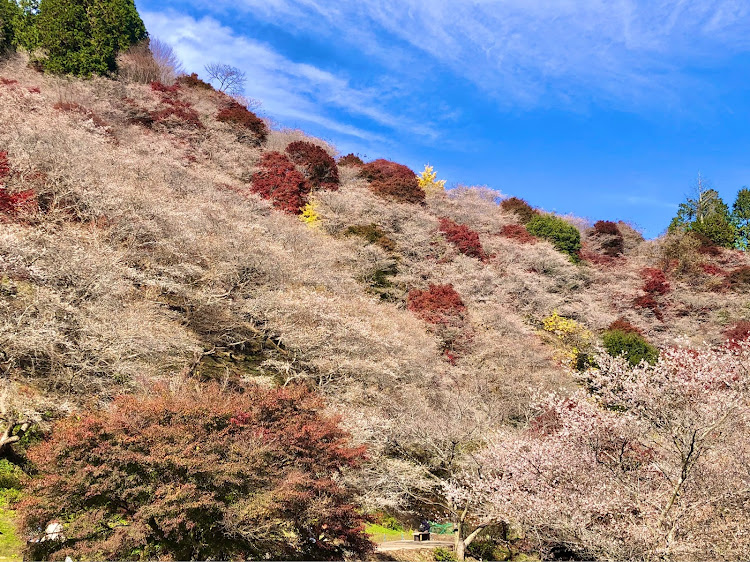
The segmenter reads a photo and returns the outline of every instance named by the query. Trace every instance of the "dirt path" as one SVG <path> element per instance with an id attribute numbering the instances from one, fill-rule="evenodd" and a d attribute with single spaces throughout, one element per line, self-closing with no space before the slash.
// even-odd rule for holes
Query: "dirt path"
<path id="1" fill-rule="evenodd" d="M 403 540 L 383 542 L 377 545 L 376 552 L 389 552 L 399 550 L 429 550 L 438 547 L 449 548 L 453 549 L 453 540 L 440 539 L 434 540 L 435 539 L 428 541 L 415 541 Z"/>

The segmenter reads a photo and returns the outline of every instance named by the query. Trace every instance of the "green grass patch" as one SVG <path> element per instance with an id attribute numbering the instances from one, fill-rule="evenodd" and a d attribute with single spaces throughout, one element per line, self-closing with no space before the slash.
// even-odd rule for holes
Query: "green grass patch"
<path id="1" fill-rule="evenodd" d="M 366 527 L 366 531 L 372 538 L 376 542 L 381 542 L 395 540 L 401 540 L 403 538 L 410 541 L 412 537 L 412 530 L 397 531 L 377 524 L 368 524 Z"/>
<path id="2" fill-rule="evenodd" d="M 22 554 L 23 544 L 16 534 L 15 519 L 15 511 L 10 509 L 0 508 L 0 561 L 22 561 Z"/>

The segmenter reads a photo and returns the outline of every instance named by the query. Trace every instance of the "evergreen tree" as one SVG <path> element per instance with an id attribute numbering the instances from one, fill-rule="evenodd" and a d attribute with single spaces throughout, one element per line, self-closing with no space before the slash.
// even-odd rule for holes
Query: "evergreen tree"
<path id="1" fill-rule="evenodd" d="M 14 0 L 0 0 L 0 55 L 9 50 L 15 44 L 15 22 L 20 11 L 19 7 Z"/>
<path id="2" fill-rule="evenodd" d="M 46 58 L 41 61 L 45 69 L 51 72 L 87 76 L 94 74 L 106 74 L 116 70 L 116 59 L 118 52 L 146 38 L 147 32 L 132 0 L 41 0 L 37 25 L 41 47 L 46 51 Z"/>
<path id="3" fill-rule="evenodd" d="M 750 189 L 743 187 L 738 193 L 733 207 L 732 218 L 736 231 L 735 246 L 739 249 L 747 251 L 750 240 Z"/>
<path id="4" fill-rule="evenodd" d="M 676 215 L 671 222 L 669 228 L 670 232 L 681 230 L 702 235 L 709 239 L 718 246 L 731 247 L 735 240 L 735 227 L 731 219 L 728 206 L 724 203 L 716 190 L 708 188 L 704 179 L 699 174 L 697 182 L 697 196 L 693 198 L 688 197 L 686 202 L 680 204 Z"/>

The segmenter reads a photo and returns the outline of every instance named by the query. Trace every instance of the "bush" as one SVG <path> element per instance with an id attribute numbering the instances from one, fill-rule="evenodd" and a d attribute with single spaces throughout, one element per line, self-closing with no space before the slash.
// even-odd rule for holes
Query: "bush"
<path id="1" fill-rule="evenodd" d="M 433 557 L 436 562 L 456 562 L 457 560 L 455 553 L 449 548 L 443 547 L 436 547 L 433 551 Z"/>
<path id="2" fill-rule="evenodd" d="M 658 320 L 663 320 L 663 314 L 661 310 L 661 306 L 651 293 L 641 296 L 634 299 L 633 303 L 636 308 L 647 309 L 651 310 Z"/>
<path id="3" fill-rule="evenodd" d="M 525 226 L 516 224 L 509 224 L 503 226 L 500 232 L 501 236 L 514 240 L 522 244 L 535 244 L 538 240 L 537 238 L 529 233 Z"/>
<path id="4" fill-rule="evenodd" d="M 735 323 L 733 326 L 724 331 L 725 338 L 731 342 L 731 346 L 736 348 L 740 347 L 736 344 L 750 338 L 750 321 L 743 320 Z"/>
<path id="5" fill-rule="evenodd" d="M 626 320 L 622 318 L 618 318 L 609 325 L 608 330 L 612 331 L 615 330 L 620 331 L 626 333 L 632 333 L 637 334 L 642 336 L 642 331 Z"/>
<path id="6" fill-rule="evenodd" d="M 116 59 L 119 52 L 147 38 L 147 32 L 132 0 L 41 0 L 37 22 L 40 46 L 47 55 L 41 62 L 44 69 L 50 72 L 83 76 L 112 73 L 117 69 Z"/>
<path id="7" fill-rule="evenodd" d="M 413 289 L 408 296 L 408 309 L 413 312 L 424 321 L 434 324 L 452 324 L 463 319 L 466 308 L 460 296 L 455 290 L 452 284 L 442 285 L 431 285 L 427 291 Z"/>
<path id="8" fill-rule="evenodd" d="M 62 522 L 64 539 L 28 543 L 27 557 L 34 560 L 71 558 L 80 559 L 339 559 L 364 556 L 373 548 L 364 531 L 364 519 L 348 491 L 339 484 L 340 470 L 357 465 L 363 457 L 364 448 L 351 448 L 348 435 L 338 427 L 337 419 L 324 415 L 321 400 L 301 386 L 272 389 L 251 386 L 243 393 L 228 393 L 209 385 L 201 391 L 184 389 L 178 394 L 161 391 L 149 397 L 121 396 L 105 411 L 73 416 L 55 424 L 50 440 L 30 449 L 29 454 L 42 475 L 29 483 L 30 498 L 19 505 L 23 530 L 29 538 L 39 537 L 50 520 Z"/>
<path id="9" fill-rule="evenodd" d="M 501 208 L 505 211 L 516 215 L 523 225 L 530 222 L 534 217 L 539 216 L 539 212 L 533 208 L 524 200 L 517 197 L 511 197 L 504 200 L 500 203 Z"/>
<path id="10" fill-rule="evenodd" d="M 579 261 L 578 253 L 581 248 L 581 244 L 580 233 L 577 228 L 566 221 L 553 215 L 539 215 L 532 218 L 525 227 L 532 235 L 549 240 L 557 250 L 567 254 L 573 262 Z"/>
<path id="11" fill-rule="evenodd" d="M 0 216 L 4 216 L 12 218 L 17 218 L 22 215 L 34 212 L 37 208 L 37 199 L 34 190 L 27 190 L 13 193 L 8 190 L 5 183 L 10 177 L 11 173 L 11 169 L 6 151 L 0 151 Z"/>
<path id="12" fill-rule="evenodd" d="M 305 176 L 313 187 L 320 187 L 333 190 L 338 189 L 339 181 L 338 167 L 334 159 L 321 147 L 315 144 L 304 141 L 296 141 L 291 143 L 286 147 L 286 151 L 292 161 L 296 164 L 303 168 Z"/>
<path id="13" fill-rule="evenodd" d="M 440 219 L 439 230 L 451 244 L 455 246 L 462 254 L 479 259 L 485 261 L 489 258 L 484 251 L 481 244 L 478 233 L 467 226 L 463 224 L 459 224 L 446 217 Z"/>
<path id="14" fill-rule="evenodd" d="M 600 221 L 595 223 L 591 231 L 591 236 L 596 239 L 601 247 L 601 251 L 605 256 L 612 257 L 616 257 L 624 253 L 624 238 L 617 223 L 610 221 Z"/>
<path id="15" fill-rule="evenodd" d="M 264 198 L 271 200 L 274 207 L 291 214 L 300 214 L 306 203 L 311 188 L 304 177 L 295 167 L 293 162 L 285 155 L 278 152 L 269 152 L 264 154 L 260 162 L 260 171 L 254 175 L 251 187 L 251 191 L 260 195 Z"/>
<path id="16" fill-rule="evenodd" d="M 544 331 L 554 336 L 559 350 L 556 357 L 569 367 L 579 371 L 583 371 L 594 365 L 592 342 L 594 336 L 585 326 L 574 320 L 560 315 L 556 310 L 551 315 L 543 319 L 542 324 Z"/>
<path id="17" fill-rule="evenodd" d="M 372 191 L 384 198 L 404 203 L 423 203 L 425 199 L 425 192 L 419 186 L 417 177 L 413 171 L 406 166 L 387 160 L 379 159 L 363 165 L 360 172 L 360 176 L 368 180 Z"/>
<path id="18" fill-rule="evenodd" d="M 190 88 L 202 89 L 211 91 L 214 90 L 212 85 L 200 79 L 196 73 L 191 73 L 193 74 L 179 76 L 176 81 L 178 84 L 183 85 Z"/>
<path id="19" fill-rule="evenodd" d="M 610 329 L 603 334 L 602 338 L 604 347 L 609 354 L 613 356 L 618 356 L 623 355 L 632 367 L 644 360 L 652 364 L 656 362 L 659 353 L 657 348 L 650 344 L 638 333 Z"/>
<path id="20" fill-rule="evenodd" d="M 360 157 L 352 153 L 350 153 L 338 159 L 338 166 L 364 166 L 364 161 Z"/>
<path id="21" fill-rule="evenodd" d="M 594 224 L 593 228 L 594 234 L 606 235 L 621 236 L 621 233 L 617 224 L 611 221 L 607 221 L 599 220 Z"/>
<path id="22" fill-rule="evenodd" d="M 654 268 L 643 268 L 640 273 L 644 280 L 643 291 L 649 294 L 656 295 L 663 295 L 668 293 L 671 289 L 669 282 L 668 282 L 665 274 L 662 270 Z"/>
<path id="23" fill-rule="evenodd" d="M 264 122 L 255 114 L 242 105 L 232 100 L 227 106 L 219 111 L 216 117 L 218 121 L 235 125 L 239 131 L 241 140 L 249 140 L 254 144 L 259 145 L 266 141 L 268 130 Z M 248 131 L 250 134 L 249 138 L 247 135 Z"/>
<path id="24" fill-rule="evenodd" d="M 347 228 L 345 232 L 346 235 L 352 235 L 362 237 L 370 243 L 378 245 L 383 249 L 390 252 L 394 251 L 396 248 L 396 244 L 380 227 L 375 224 L 371 224 L 367 225 L 353 225 Z"/>
<path id="25" fill-rule="evenodd" d="M 750 289 L 750 266 L 741 266 L 729 272 L 727 279 L 730 287 L 734 290 L 741 290 Z"/>

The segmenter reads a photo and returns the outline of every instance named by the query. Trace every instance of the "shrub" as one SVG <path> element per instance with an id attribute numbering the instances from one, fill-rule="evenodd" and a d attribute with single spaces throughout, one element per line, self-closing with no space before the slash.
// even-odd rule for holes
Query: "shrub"
<path id="1" fill-rule="evenodd" d="M 394 251 L 396 248 L 396 244 L 380 227 L 375 224 L 371 224 L 367 225 L 353 225 L 347 228 L 345 232 L 346 235 L 352 235 L 362 237 L 370 243 L 378 245 L 383 249 L 390 252 Z"/>
<path id="2" fill-rule="evenodd" d="M 729 272 L 727 279 L 730 287 L 735 290 L 744 290 L 750 288 L 750 266 L 741 266 Z"/>
<path id="3" fill-rule="evenodd" d="M 449 548 L 439 546 L 433 549 L 433 559 L 437 562 L 456 562 L 457 560 L 455 553 Z"/>
<path id="4" fill-rule="evenodd" d="M 626 320 L 622 318 L 618 318 L 609 325 L 608 330 L 611 331 L 620 331 L 624 333 L 632 333 L 637 334 L 642 336 L 642 331 Z"/>
<path id="5" fill-rule="evenodd" d="M 264 198 L 271 200 L 274 207 L 291 214 L 300 214 L 307 201 L 307 197 L 310 191 L 309 184 L 302 174 L 296 169 L 293 162 L 285 155 L 278 152 L 269 152 L 264 154 L 260 162 L 260 171 L 254 175 L 251 187 L 251 191 L 260 195 Z"/>
<path id="6" fill-rule="evenodd" d="M 214 90 L 212 85 L 200 79 L 196 73 L 191 73 L 193 74 L 179 76 L 176 81 L 178 84 L 183 85 L 187 87 L 208 90 Z"/>
<path id="7" fill-rule="evenodd" d="M 608 257 L 616 257 L 624 253 L 624 238 L 617 223 L 610 221 L 600 221 L 595 223 L 591 231 L 591 236 L 596 238 L 601 248 L 601 252 Z"/>
<path id="8" fill-rule="evenodd" d="M 538 240 L 537 238 L 529 233 L 525 226 L 516 224 L 509 224 L 503 226 L 500 232 L 501 236 L 514 240 L 522 244 L 535 244 Z"/>
<path id="9" fill-rule="evenodd" d="M 287 146 L 286 151 L 292 161 L 296 164 L 303 168 L 305 176 L 313 187 L 320 187 L 334 190 L 338 189 L 339 181 L 338 167 L 334 159 L 321 147 L 315 144 L 304 141 L 296 141 L 291 143 Z"/>
<path id="10" fill-rule="evenodd" d="M 360 157 L 352 153 L 350 153 L 338 159 L 338 166 L 364 166 L 364 161 Z"/>
<path id="11" fill-rule="evenodd" d="M 731 327 L 724 331 L 725 337 L 729 340 L 732 347 L 738 347 L 738 343 L 750 338 L 750 321 L 743 320 L 737 322 Z"/>
<path id="12" fill-rule="evenodd" d="M 172 94 L 177 92 L 180 88 L 180 84 L 176 83 L 170 86 L 168 86 L 158 81 L 151 81 L 150 86 L 151 90 L 157 92 L 168 94 Z"/>
<path id="13" fill-rule="evenodd" d="M 241 140 L 249 140 L 254 144 L 261 145 L 266 139 L 268 134 L 268 130 L 264 122 L 255 114 L 242 105 L 232 100 L 228 105 L 219 111 L 216 117 L 218 121 L 235 125 L 239 131 Z M 249 138 L 246 133 L 250 133 Z"/>
<path id="14" fill-rule="evenodd" d="M 640 273 L 644 280 L 643 291 L 649 294 L 656 295 L 662 295 L 667 294 L 670 290 L 670 285 L 665 274 L 662 270 L 654 268 L 643 268 Z"/>
<path id="15" fill-rule="evenodd" d="M 442 285 L 436 285 L 430 284 L 429 289 L 425 291 L 415 289 L 408 294 L 408 309 L 413 312 L 424 321 L 434 324 L 451 324 L 463 318 L 466 308 L 460 296 L 455 290 L 452 284 Z"/>
<path id="16" fill-rule="evenodd" d="M 644 337 L 637 333 L 610 329 L 603 334 L 602 339 L 604 347 L 609 354 L 614 357 L 622 355 L 633 367 L 644 360 L 654 365 L 658 357 L 658 349 L 646 341 Z"/>
<path id="17" fill-rule="evenodd" d="M 225 393 L 216 386 L 205 386 L 202 391 L 185 389 L 178 394 L 161 391 L 149 397 L 121 396 L 105 411 L 73 416 L 55 424 L 50 439 L 28 451 L 42 475 L 30 482 L 30 498 L 20 505 L 23 530 L 29 538 L 39 537 L 50 520 L 62 522 L 64 539 L 28 543 L 29 559 L 132 559 L 339 559 L 366 555 L 372 548 L 364 530 L 364 521 L 349 492 L 339 484 L 340 470 L 357 465 L 363 457 L 363 448 L 351 448 L 348 435 L 338 427 L 338 420 L 324 415 L 321 400 L 301 386 L 272 389 L 250 387 L 243 393 Z"/>
<path id="18" fill-rule="evenodd" d="M 152 122 L 166 122 L 173 121 L 193 127 L 202 129 L 204 127 L 197 112 L 192 107 L 188 102 L 182 102 L 175 100 L 166 107 L 150 112 L 149 116 Z"/>
<path id="19" fill-rule="evenodd" d="M 0 214 L 7 217 L 16 218 L 21 215 L 32 213 L 37 209 L 37 201 L 35 192 L 32 190 L 27 190 L 13 193 L 9 191 L 5 185 L 6 180 L 11 176 L 11 168 L 6 151 L 0 151 Z"/>
<path id="20" fill-rule="evenodd" d="M 314 202 L 307 202 L 302 209 L 300 215 L 300 220 L 309 226 L 315 228 L 320 221 L 320 217 L 317 211 L 317 208 Z"/>
<path id="21" fill-rule="evenodd" d="M 593 334 L 580 323 L 572 319 L 562 316 L 555 310 L 551 315 L 543 319 L 542 325 L 544 331 L 554 336 L 559 350 L 556 357 L 569 367 L 576 370 L 582 371 L 593 365 L 592 348 Z"/>
<path id="22" fill-rule="evenodd" d="M 658 320 L 663 320 L 663 316 L 659 302 L 656 300 L 652 294 L 648 294 L 641 296 L 634 299 L 633 303 L 636 308 L 647 309 L 651 310 Z"/>
<path id="23" fill-rule="evenodd" d="M 94 74 L 107 74 L 117 69 L 116 58 L 119 52 L 147 38 L 147 32 L 132 0 L 40 0 L 37 22 L 40 46 L 46 54 L 41 63 L 44 69 L 50 72 L 83 76 Z"/>
<path id="24" fill-rule="evenodd" d="M 360 172 L 360 176 L 368 180 L 372 191 L 384 198 L 404 203 L 423 203 L 425 199 L 425 192 L 419 186 L 417 177 L 412 170 L 405 166 L 388 160 L 380 159 L 363 165 Z"/>
<path id="25" fill-rule="evenodd" d="M 530 222 L 534 217 L 539 216 L 539 212 L 533 208 L 524 200 L 517 197 L 511 197 L 504 200 L 500 203 L 501 208 L 505 211 L 516 215 L 523 225 Z"/>
<path id="26" fill-rule="evenodd" d="M 546 239 L 551 242 L 556 249 L 568 255 L 572 261 L 578 262 L 578 253 L 581 247 L 580 233 L 577 228 L 566 221 L 553 215 L 539 215 L 532 218 L 526 226 L 527 230 L 533 235 Z"/>
<path id="27" fill-rule="evenodd" d="M 455 246 L 462 254 L 479 259 L 482 261 L 486 261 L 488 257 L 484 251 L 481 244 L 478 233 L 467 226 L 463 224 L 459 224 L 446 217 L 440 219 L 439 230 L 451 244 Z"/>
<path id="28" fill-rule="evenodd" d="M 594 224 L 593 229 L 594 233 L 602 235 L 622 236 L 617 224 L 611 221 L 607 221 L 599 220 Z"/>

